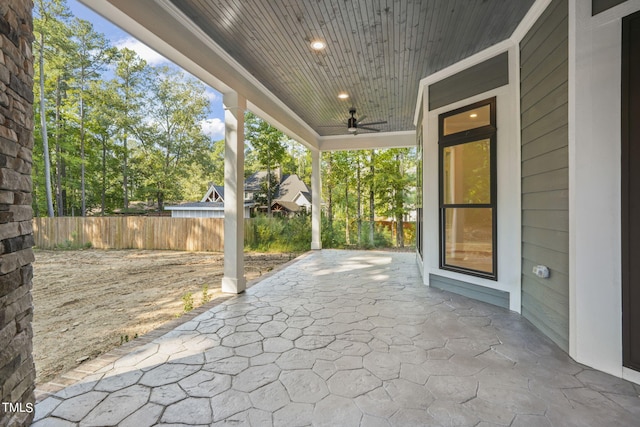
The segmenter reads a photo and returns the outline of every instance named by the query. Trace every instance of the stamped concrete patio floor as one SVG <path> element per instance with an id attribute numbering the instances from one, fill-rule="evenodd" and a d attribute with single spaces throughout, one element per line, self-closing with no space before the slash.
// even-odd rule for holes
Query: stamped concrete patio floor
<path id="1" fill-rule="evenodd" d="M 86 378 L 37 404 L 35 426 L 132 426 L 161 425 L 306 426 L 640 426 L 640 386 L 577 364 L 520 316 L 509 311 L 422 285 L 413 253 L 397 253 L 323 250 L 309 255 L 254 286 L 119 359 Z"/>

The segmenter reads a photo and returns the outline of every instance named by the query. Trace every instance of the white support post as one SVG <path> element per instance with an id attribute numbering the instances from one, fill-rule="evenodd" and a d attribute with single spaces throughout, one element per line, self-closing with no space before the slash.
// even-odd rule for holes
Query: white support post
<path id="1" fill-rule="evenodd" d="M 225 196 L 224 205 L 224 275 L 222 279 L 222 292 L 229 293 L 242 293 L 246 287 L 246 280 L 244 276 L 244 139 L 244 115 L 246 108 L 246 99 L 235 92 L 224 94 L 223 101 L 225 112 L 225 156 L 224 179 Z"/>
<path id="2" fill-rule="evenodd" d="M 312 177 L 311 181 L 312 199 L 312 235 L 311 250 L 319 250 L 322 248 L 321 237 L 321 172 L 320 174 L 321 166 L 321 153 L 319 150 L 311 149 L 312 159 Z"/>

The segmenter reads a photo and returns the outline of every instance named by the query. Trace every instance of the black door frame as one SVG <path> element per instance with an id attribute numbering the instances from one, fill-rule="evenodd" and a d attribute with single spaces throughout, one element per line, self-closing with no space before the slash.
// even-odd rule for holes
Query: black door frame
<path id="1" fill-rule="evenodd" d="M 640 254 L 640 225 L 636 216 L 640 210 L 640 198 L 633 195 L 640 192 L 640 135 L 640 121 L 631 119 L 632 114 L 640 115 L 640 80 L 637 76 L 640 72 L 640 11 L 623 18 L 622 47 L 622 75 L 621 96 L 622 100 L 621 111 L 621 195 L 622 287 L 623 366 L 640 371 L 640 268 L 636 259 Z"/>

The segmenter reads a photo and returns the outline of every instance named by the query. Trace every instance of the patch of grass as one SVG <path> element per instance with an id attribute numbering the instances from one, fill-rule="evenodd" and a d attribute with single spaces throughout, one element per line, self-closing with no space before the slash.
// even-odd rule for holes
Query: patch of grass
<path id="1" fill-rule="evenodd" d="M 125 334 L 120 336 L 120 345 L 124 344 L 125 343 L 129 342 L 130 339 L 128 334 Z M 139 338 L 138 337 L 138 333 L 135 333 L 134 337 L 133 335 L 133 339 Z"/>
<path id="2" fill-rule="evenodd" d="M 193 295 L 191 292 L 187 292 L 182 298 L 184 304 L 183 307 L 183 313 L 187 313 L 193 310 L 194 308 L 194 302 Z"/>
<path id="3" fill-rule="evenodd" d="M 203 304 L 209 302 L 211 299 L 211 295 L 208 293 L 209 289 L 207 284 L 204 284 L 202 290 L 202 302 Z"/>
<path id="4" fill-rule="evenodd" d="M 93 246 L 91 242 L 87 242 L 83 243 L 78 240 L 77 233 L 72 233 L 71 239 L 66 239 L 63 243 L 54 245 L 56 250 L 78 250 L 89 249 Z"/>

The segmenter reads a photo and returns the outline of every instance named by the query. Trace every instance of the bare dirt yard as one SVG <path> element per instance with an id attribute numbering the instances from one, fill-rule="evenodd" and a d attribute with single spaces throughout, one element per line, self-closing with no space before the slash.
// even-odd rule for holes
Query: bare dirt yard
<path id="1" fill-rule="evenodd" d="M 191 292 L 195 308 L 203 302 L 203 286 L 208 286 L 207 295 L 212 299 L 221 295 L 220 284 L 223 273 L 223 256 L 219 253 L 136 250 L 93 250 L 59 251 L 35 250 L 33 289 L 34 309 L 34 355 L 37 374 L 36 383 L 41 384 L 75 367 L 84 360 L 92 359 L 135 337 L 140 336 L 181 315 L 185 307 L 184 295 Z M 246 253 L 245 258 L 245 274 L 249 281 L 294 258 L 298 254 L 278 254 Z"/>

